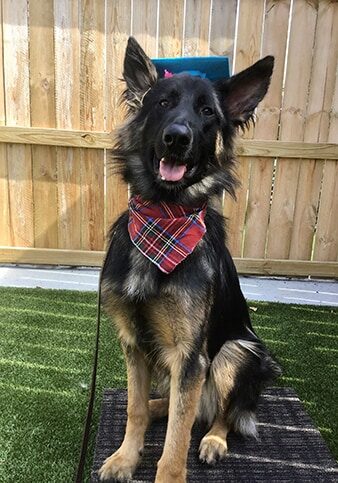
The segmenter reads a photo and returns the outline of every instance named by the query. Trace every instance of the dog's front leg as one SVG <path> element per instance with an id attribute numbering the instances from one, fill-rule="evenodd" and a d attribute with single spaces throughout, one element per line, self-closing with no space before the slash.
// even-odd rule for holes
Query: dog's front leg
<path id="1" fill-rule="evenodd" d="M 172 369 L 171 374 L 169 410 L 169 414 L 167 430 L 164 448 L 161 458 L 158 463 L 158 465 L 155 483 L 184 483 L 186 480 L 186 464 L 191 436 L 191 429 L 194 422 L 201 394 L 201 390 L 204 381 L 205 371 L 199 358 L 194 365 L 194 374 L 187 377 L 187 365 L 188 361 L 184 361 L 180 368 L 176 368 Z"/>
<path id="2" fill-rule="evenodd" d="M 127 346 L 124 351 L 126 357 L 128 381 L 128 404 L 127 411 L 128 415 L 125 436 L 120 448 L 108 458 L 107 458 L 99 471 L 100 479 L 103 480 L 116 479 L 120 481 L 131 479 L 136 468 L 143 450 L 144 444 L 144 436 L 149 420 L 149 413 L 148 402 L 150 386 L 150 374 L 143 355 L 136 348 Z"/>

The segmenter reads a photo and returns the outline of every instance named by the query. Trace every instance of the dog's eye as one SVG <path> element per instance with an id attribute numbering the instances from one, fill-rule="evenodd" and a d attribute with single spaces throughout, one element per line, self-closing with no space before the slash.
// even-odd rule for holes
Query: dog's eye
<path id="1" fill-rule="evenodd" d="M 213 115 L 214 112 L 212 108 L 208 107 L 204 107 L 201 111 L 202 114 L 206 116 L 210 116 Z"/>
<path id="2" fill-rule="evenodd" d="M 162 107 L 167 108 L 169 105 L 169 101 L 166 99 L 162 99 L 159 101 L 159 105 Z"/>

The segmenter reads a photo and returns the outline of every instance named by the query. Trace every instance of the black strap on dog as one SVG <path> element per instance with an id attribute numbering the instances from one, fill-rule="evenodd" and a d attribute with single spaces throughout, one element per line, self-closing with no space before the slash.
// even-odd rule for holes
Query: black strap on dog
<path id="1" fill-rule="evenodd" d="M 99 343 L 101 316 L 101 289 L 102 275 L 105 267 L 108 254 L 114 236 L 112 236 L 106 252 L 100 273 L 98 285 L 97 304 L 96 334 L 93 362 L 89 400 L 86 417 L 83 433 L 80 454 L 76 475 L 75 483 L 83 483 L 83 476 L 89 440 L 95 396 L 98 363 Z"/>

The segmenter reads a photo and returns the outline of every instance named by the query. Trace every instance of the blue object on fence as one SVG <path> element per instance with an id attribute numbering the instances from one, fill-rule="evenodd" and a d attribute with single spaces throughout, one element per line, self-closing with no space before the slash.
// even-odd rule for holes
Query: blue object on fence
<path id="1" fill-rule="evenodd" d="M 204 78 L 208 78 L 209 80 L 214 81 L 224 78 L 228 78 L 230 76 L 229 63 L 228 57 L 224 56 L 209 56 L 204 57 L 189 57 L 167 58 L 157 58 L 151 59 L 156 68 L 160 78 L 169 77 L 173 74 L 186 73 Z"/>

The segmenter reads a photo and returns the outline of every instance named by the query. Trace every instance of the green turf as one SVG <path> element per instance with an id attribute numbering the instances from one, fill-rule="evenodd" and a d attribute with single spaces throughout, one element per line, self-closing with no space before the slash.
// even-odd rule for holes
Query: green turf
<path id="1" fill-rule="evenodd" d="M 31 289 L 0 288 L 0 482 L 39 482 L 60 483 L 72 481 L 78 456 L 88 396 L 95 333 L 96 297 L 93 293 Z M 338 444 L 335 409 L 337 401 L 334 396 L 337 362 L 337 309 L 321 307 L 304 307 L 267 303 L 249 303 L 257 311 L 251 310 L 254 325 L 260 335 L 275 354 L 284 368 L 284 375 L 280 383 L 294 388 L 337 458 Z M 126 387 L 126 377 L 123 358 L 110 323 L 104 317 L 102 329 L 98 379 L 97 400 L 95 408 L 94 428 L 98 420 L 100 400 L 104 387 Z M 92 454 L 94 439 L 93 433 L 90 450 Z M 88 475 L 90 464 L 89 460 L 87 470 Z"/>

